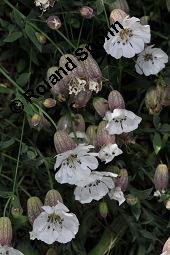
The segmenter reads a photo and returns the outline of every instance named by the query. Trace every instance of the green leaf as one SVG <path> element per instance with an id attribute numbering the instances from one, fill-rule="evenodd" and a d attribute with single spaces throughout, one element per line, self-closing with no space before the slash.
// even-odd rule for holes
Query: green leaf
<path id="1" fill-rule="evenodd" d="M 41 53 L 42 50 L 42 46 L 39 42 L 36 36 L 36 30 L 27 23 L 26 22 L 25 31 L 26 33 L 29 38 L 32 42 L 37 48 Z"/>
<path id="2" fill-rule="evenodd" d="M 1 142 L 0 145 L 1 151 L 3 149 L 7 149 L 8 148 L 15 143 L 15 140 L 13 138 L 9 140 L 4 142 Z"/>
<path id="3" fill-rule="evenodd" d="M 137 221 L 138 221 L 141 214 L 141 207 L 139 201 L 138 203 L 132 206 L 131 205 L 131 210 L 133 215 Z"/>
<path id="4" fill-rule="evenodd" d="M 168 124 L 163 124 L 159 130 L 159 131 L 163 133 L 166 132 L 170 132 L 170 125 Z"/>
<path id="5" fill-rule="evenodd" d="M 2 41 L 7 42 L 13 42 L 22 37 L 22 33 L 20 32 L 14 32 L 10 34 Z"/>
<path id="6" fill-rule="evenodd" d="M 156 132 L 154 135 L 153 141 L 153 145 L 155 153 L 158 154 L 162 147 L 162 140 L 160 134 Z"/>
<path id="7" fill-rule="evenodd" d="M 25 86 L 28 82 L 30 78 L 31 73 L 22 73 L 16 81 L 20 86 Z"/>

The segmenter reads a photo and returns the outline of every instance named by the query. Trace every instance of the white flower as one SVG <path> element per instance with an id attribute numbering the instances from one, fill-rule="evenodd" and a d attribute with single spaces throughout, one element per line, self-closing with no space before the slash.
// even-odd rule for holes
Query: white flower
<path id="1" fill-rule="evenodd" d="M 74 192 L 75 196 L 75 199 L 80 201 L 83 205 L 85 203 L 89 203 L 93 200 L 97 200 L 97 201 L 104 197 L 109 191 L 109 189 L 111 189 L 115 187 L 115 186 L 114 182 L 112 178 L 115 177 L 117 177 L 117 174 L 115 174 L 108 172 L 103 172 L 93 171 L 89 177 L 85 178 L 77 183 L 77 186 Z"/>
<path id="2" fill-rule="evenodd" d="M 157 197 L 161 197 L 162 194 L 165 194 L 165 190 L 160 190 L 162 191 L 157 190 L 155 191 L 153 196 Z"/>
<path id="3" fill-rule="evenodd" d="M 89 150 L 95 147 L 90 145 L 79 144 L 75 149 L 67 151 L 57 155 L 56 158 L 56 162 L 54 167 L 55 171 L 59 166 L 61 166 L 58 172 L 56 173 L 55 178 L 60 184 L 65 183 L 74 184 L 79 181 L 89 176 L 92 170 L 96 169 L 98 166 L 98 161 L 95 157 L 99 154 L 97 153 L 90 153 Z"/>
<path id="4" fill-rule="evenodd" d="M 105 164 L 113 160 L 114 158 L 115 157 L 123 153 L 121 149 L 119 149 L 117 144 L 108 144 L 102 148 L 101 149 L 99 152 L 99 153 L 98 157 L 103 161 L 105 161 Z"/>
<path id="5" fill-rule="evenodd" d="M 124 203 L 126 199 L 125 198 L 123 192 L 122 192 L 120 187 L 117 187 L 109 191 L 108 196 L 109 194 L 110 199 L 113 199 L 118 201 L 119 202 L 119 206 L 123 203 Z"/>
<path id="6" fill-rule="evenodd" d="M 95 91 L 97 94 L 100 90 L 100 87 L 98 83 L 98 82 L 91 80 L 89 83 L 89 90 L 91 91 Z"/>
<path id="7" fill-rule="evenodd" d="M 17 250 L 12 247 L 6 246 L 8 245 L 2 246 L 0 244 L 0 255 L 24 255 L 24 254 Z"/>
<path id="8" fill-rule="evenodd" d="M 109 39 L 105 38 L 104 48 L 106 52 L 112 56 L 113 57 L 117 59 L 121 58 L 123 56 L 127 58 L 131 58 L 135 56 L 135 54 L 137 54 L 144 50 L 144 44 L 150 42 L 150 36 L 151 38 L 150 31 L 150 26 L 148 25 L 141 25 L 139 19 L 134 17 L 129 18 L 129 16 L 127 16 L 121 21 L 120 22 L 123 27 L 123 29 L 120 28 L 117 23 L 116 27 L 119 32 L 117 34 L 114 30 L 114 36 L 109 33 L 108 34 Z"/>
<path id="9" fill-rule="evenodd" d="M 47 206 L 43 206 L 42 209 L 44 210 L 35 220 L 33 224 L 33 230 L 30 234 L 30 239 L 34 240 L 35 238 L 44 242 L 48 244 L 52 244 L 56 241 L 62 243 L 66 243 L 71 241 L 75 236 L 78 231 L 79 226 L 79 222 L 75 214 L 69 213 L 67 212 L 69 212 L 68 208 L 64 205 L 62 203 L 58 202 L 58 204 L 54 207 Z"/>
<path id="10" fill-rule="evenodd" d="M 147 46 L 144 50 L 144 51 L 140 53 L 137 59 L 137 62 L 135 66 L 136 70 L 137 73 L 142 74 L 144 73 L 145 76 L 153 75 L 159 73 L 164 67 L 165 69 L 165 63 L 169 62 L 168 61 L 168 56 L 165 52 L 158 48 L 153 48 L 154 45 L 150 46 Z"/>
<path id="11" fill-rule="evenodd" d="M 138 124 L 141 122 L 142 118 L 140 117 L 139 117 L 132 112 L 124 109 L 115 109 L 114 108 L 113 113 L 109 112 L 106 113 L 104 120 L 107 120 L 108 122 L 106 129 L 108 130 L 109 134 L 116 134 L 127 133 L 132 131 L 138 128 Z"/>
<path id="12" fill-rule="evenodd" d="M 34 2 L 37 7 L 40 7 L 41 11 L 42 9 L 44 13 L 46 10 L 47 9 L 48 9 L 50 5 L 52 8 L 55 2 L 55 0 L 35 0 Z"/>

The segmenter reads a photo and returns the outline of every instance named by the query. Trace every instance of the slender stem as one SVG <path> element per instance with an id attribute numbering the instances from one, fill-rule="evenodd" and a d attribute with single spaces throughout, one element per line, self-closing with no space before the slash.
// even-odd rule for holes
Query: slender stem
<path id="1" fill-rule="evenodd" d="M 72 42 L 71 41 L 66 38 L 68 37 L 65 37 L 63 33 L 61 31 L 57 30 L 56 31 L 62 38 L 63 36 L 63 40 L 64 38 L 68 43 L 69 45 L 75 49 L 77 48 L 72 44 Z"/>
<path id="2" fill-rule="evenodd" d="M 105 16 L 108 28 L 110 27 L 109 22 L 106 11 L 105 6 L 103 0 L 101 0 L 101 2 L 103 6 Z"/>
<path id="3" fill-rule="evenodd" d="M 5 205 L 3 213 L 3 217 L 5 217 L 7 208 L 9 204 L 11 199 L 13 198 L 11 197 L 9 197 Z"/>
<path id="4" fill-rule="evenodd" d="M 81 26 L 79 35 L 77 44 L 77 48 L 78 48 L 80 41 L 82 33 L 82 31 L 84 23 L 84 18 L 83 18 Z"/>

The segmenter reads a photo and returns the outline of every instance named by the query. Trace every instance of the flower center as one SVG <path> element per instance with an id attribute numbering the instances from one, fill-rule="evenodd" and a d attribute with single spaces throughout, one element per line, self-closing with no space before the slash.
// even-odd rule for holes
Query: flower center
<path id="1" fill-rule="evenodd" d="M 80 91 L 84 90 L 82 91 L 86 91 L 85 90 L 86 81 L 77 77 L 75 77 L 71 82 L 69 86 L 69 94 L 73 94 L 73 92 L 76 96 Z"/>
<path id="2" fill-rule="evenodd" d="M 47 221 L 51 223 L 58 223 L 56 222 L 60 223 L 62 221 L 60 216 L 54 213 L 52 215 L 51 213 L 48 217 L 48 220 Z"/>
<path id="3" fill-rule="evenodd" d="M 132 33 L 132 30 L 128 28 L 123 28 L 125 29 L 122 29 L 119 33 L 120 38 L 123 40 L 129 40 L 127 39 L 133 35 Z"/>
<path id="4" fill-rule="evenodd" d="M 113 118 L 113 121 L 116 123 L 120 123 L 122 129 L 123 131 L 123 127 L 122 124 L 125 120 L 126 122 L 127 117 L 126 116 L 122 116 L 124 117 Z"/>
<path id="5" fill-rule="evenodd" d="M 147 61 L 152 60 L 153 62 L 153 59 L 152 54 L 148 54 L 150 53 L 144 55 L 144 60 Z"/>

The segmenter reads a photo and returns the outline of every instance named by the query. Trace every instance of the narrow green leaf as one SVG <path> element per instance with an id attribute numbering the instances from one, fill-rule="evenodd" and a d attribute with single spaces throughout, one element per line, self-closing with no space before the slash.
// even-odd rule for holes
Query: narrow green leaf
<path id="1" fill-rule="evenodd" d="M 36 36 L 36 32 L 34 28 L 30 27 L 32 26 L 27 23 L 25 27 L 25 31 L 27 35 L 32 42 L 37 48 L 41 53 L 42 49 L 42 46 L 39 42 Z"/>
<path id="2" fill-rule="evenodd" d="M 16 81 L 20 86 L 25 86 L 28 82 L 30 78 L 31 73 L 22 73 Z"/>
<path id="3" fill-rule="evenodd" d="M 158 154 L 162 147 L 162 140 L 160 134 L 156 132 L 154 135 L 153 141 L 153 145 L 155 153 Z"/>

